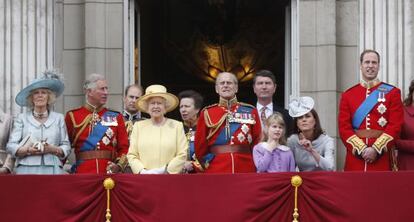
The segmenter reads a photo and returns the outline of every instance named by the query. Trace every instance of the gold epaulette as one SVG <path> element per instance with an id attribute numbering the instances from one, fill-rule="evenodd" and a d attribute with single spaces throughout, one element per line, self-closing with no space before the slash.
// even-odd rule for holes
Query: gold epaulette
<path id="1" fill-rule="evenodd" d="M 354 134 L 345 141 L 350 144 L 353 148 L 352 152 L 355 156 L 355 151 L 357 151 L 357 154 L 360 155 L 361 155 L 362 151 L 366 148 L 367 148 L 367 146 L 363 141 L 363 140 L 359 138 L 359 137 Z"/>
<path id="2" fill-rule="evenodd" d="M 380 137 L 377 138 L 372 147 L 380 154 L 381 154 L 383 150 L 385 151 L 389 150 L 387 148 L 387 144 L 394 139 L 393 137 L 385 133 L 382 133 Z"/>
<path id="3" fill-rule="evenodd" d="M 124 171 L 128 164 L 128 162 L 127 158 L 125 154 L 122 154 L 121 157 L 119 157 L 115 159 L 115 163 L 120 167 L 122 172 L 124 172 Z"/>
<path id="4" fill-rule="evenodd" d="M 252 108 L 256 108 L 256 107 L 250 104 L 242 102 L 239 102 L 240 105 L 246 106 Z"/>
<path id="5" fill-rule="evenodd" d="M 214 103 L 216 104 L 212 104 L 204 107 L 201 111 L 203 111 L 209 108 L 211 108 L 219 105 L 217 104 L 219 103 Z"/>

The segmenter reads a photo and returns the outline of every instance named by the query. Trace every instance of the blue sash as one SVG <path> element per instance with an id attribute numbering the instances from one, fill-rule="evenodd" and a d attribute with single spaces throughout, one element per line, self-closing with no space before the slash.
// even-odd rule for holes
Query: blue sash
<path id="1" fill-rule="evenodd" d="M 242 124 L 238 123 L 230 123 L 230 137 L 228 138 L 226 138 L 226 131 L 224 126 L 220 132 L 220 133 L 215 142 L 214 145 L 223 145 L 228 143 L 231 137 L 240 126 Z M 236 112 L 246 112 L 250 113 L 249 110 L 243 108 L 247 108 L 248 107 L 239 106 L 239 107 Z"/>
<path id="2" fill-rule="evenodd" d="M 96 145 L 102 138 L 106 132 L 108 128 L 108 126 L 104 126 L 100 123 L 102 122 L 100 120 L 94 127 L 92 132 L 85 141 L 80 149 L 80 151 L 90 151 L 95 149 Z M 102 117 L 104 120 L 106 116 L 112 116 L 117 115 L 117 113 L 109 111 L 106 111 L 102 116 Z"/>
<path id="3" fill-rule="evenodd" d="M 377 104 L 378 100 L 379 93 L 384 93 L 384 96 L 394 88 L 393 86 L 383 83 L 365 99 L 365 100 L 358 108 L 354 114 L 352 120 L 352 125 L 354 129 L 358 129 L 367 115 L 368 115 L 375 105 Z"/>
<path id="4" fill-rule="evenodd" d="M 219 135 L 216 140 L 214 144 L 215 145 L 223 145 L 228 143 L 231 137 L 240 126 L 242 124 L 238 123 L 233 123 L 235 122 L 231 123 L 230 124 L 230 137 L 227 138 L 226 136 L 226 132 L 225 127 L 222 128 Z M 211 162 L 215 155 L 211 153 L 209 153 L 202 157 L 202 158 L 205 163 L 207 163 Z M 247 113 L 251 113 L 252 108 L 245 107 L 240 105 L 236 112 Z"/>
<path id="5" fill-rule="evenodd" d="M 84 142 L 81 147 L 80 150 L 81 152 L 86 151 L 90 151 L 94 150 L 97 144 L 102 138 L 105 134 L 108 128 L 108 126 L 103 126 L 100 120 L 94 127 L 92 132 Z M 102 116 L 103 119 L 107 116 L 115 116 L 118 114 L 117 113 L 110 111 L 106 111 Z M 77 163 L 72 166 L 71 170 L 72 172 L 76 172 L 76 170 L 77 166 L 81 164 L 83 160 L 78 160 L 75 162 Z"/>

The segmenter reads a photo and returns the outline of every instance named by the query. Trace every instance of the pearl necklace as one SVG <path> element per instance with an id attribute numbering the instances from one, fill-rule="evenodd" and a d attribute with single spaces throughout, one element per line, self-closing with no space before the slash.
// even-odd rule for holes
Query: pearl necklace
<path id="1" fill-rule="evenodd" d="M 33 114 L 34 118 L 43 119 L 43 118 L 47 118 L 49 114 L 47 110 L 46 111 L 42 113 L 38 113 L 35 111 L 33 111 Z"/>

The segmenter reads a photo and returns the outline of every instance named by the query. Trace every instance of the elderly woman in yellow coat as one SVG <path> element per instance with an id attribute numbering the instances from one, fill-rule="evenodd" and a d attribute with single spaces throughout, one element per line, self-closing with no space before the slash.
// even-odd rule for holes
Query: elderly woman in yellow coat
<path id="1" fill-rule="evenodd" d="M 151 85 L 145 90 L 145 95 L 139 98 L 136 104 L 138 109 L 142 112 L 148 113 L 151 118 L 145 120 L 139 121 L 134 124 L 130 139 L 130 145 L 127 157 L 133 173 L 138 174 L 174 174 L 182 172 L 183 167 L 187 157 L 187 152 L 188 146 L 182 123 L 172 119 L 166 118 L 165 114 L 175 109 L 178 104 L 178 98 L 172 94 L 168 93 L 165 87 L 161 85 Z"/>

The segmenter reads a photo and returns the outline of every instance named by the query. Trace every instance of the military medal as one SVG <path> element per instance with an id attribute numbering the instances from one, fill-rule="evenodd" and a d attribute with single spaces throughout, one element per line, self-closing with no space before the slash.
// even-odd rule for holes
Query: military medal
<path id="1" fill-rule="evenodd" d="M 385 93 L 389 92 L 388 91 L 387 89 L 383 87 L 379 87 L 378 90 L 379 91 L 378 98 L 378 102 L 384 102 L 386 101 L 385 97 Z"/>
<path id="2" fill-rule="evenodd" d="M 244 134 L 241 132 L 237 135 L 238 140 L 241 142 L 242 142 L 246 139 Z"/>
<path id="3" fill-rule="evenodd" d="M 244 124 L 254 124 L 256 123 L 254 119 L 252 114 L 248 113 L 233 113 L 229 118 L 229 122 L 239 123 Z"/>
<path id="4" fill-rule="evenodd" d="M 102 139 L 102 142 L 106 145 L 108 145 L 110 143 L 110 139 L 109 141 L 108 137 L 104 136 Z"/>
<path id="5" fill-rule="evenodd" d="M 249 133 L 247 137 L 249 143 L 251 144 L 252 142 L 252 135 Z"/>
<path id="6" fill-rule="evenodd" d="M 381 114 L 384 114 L 385 113 L 387 109 L 385 105 L 382 103 L 377 107 L 377 111 Z"/>
<path id="7" fill-rule="evenodd" d="M 108 128 L 105 134 L 110 138 L 112 138 L 114 133 L 113 134 L 113 130 L 110 128 Z"/>
<path id="8" fill-rule="evenodd" d="M 106 115 L 102 118 L 101 124 L 104 126 L 118 126 L 118 122 L 117 121 L 116 116 Z"/>
<path id="9" fill-rule="evenodd" d="M 387 121 L 382 115 L 379 120 L 378 118 L 378 121 L 377 121 L 380 126 L 383 127 L 387 124 Z"/>
<path id="10" fill-rule="evenodd" d="M 250 128 L 245 124 L 243 124 L 241 128 L 242 132 L 246 134 L 248 133 Z"/>

